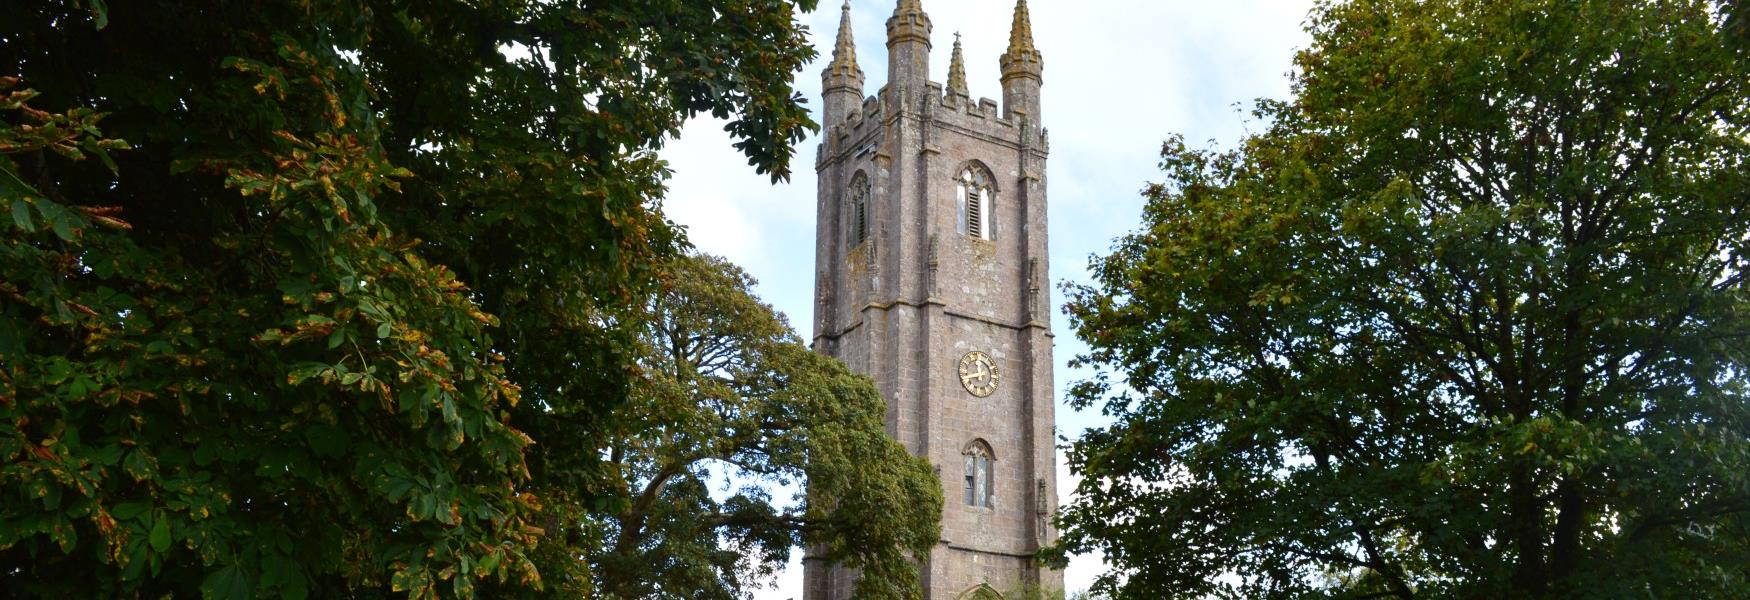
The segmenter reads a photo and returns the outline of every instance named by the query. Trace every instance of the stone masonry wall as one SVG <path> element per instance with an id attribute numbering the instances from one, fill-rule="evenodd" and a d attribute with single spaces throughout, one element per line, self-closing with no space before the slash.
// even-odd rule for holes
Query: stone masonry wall
<path id="1" fill-rule="evenodd" d="M 946 96 L 940 83 L 930 82 L 920 88 L 885 88 L 842 113 L 842 122 L 827 123 L 816 163 L 820 184 L 817 208 L 817 307 L 813 341 L 817 350 L 837 357 L 874 380 L 889 404 L 887 430 L 909 450 L 935 464 L 944 487 L 942 538 L 923 565 L 927 599 L 958 599 L 982 584 L 1005 593 L 1031 585 L 1060 591 L 1061 573 L 1036 567 L 1030 557 L 1054 537 L 1046 517 L 1055 507 L 1052 336 L 1049 323 L 1045 164 L 1049 146 L 1044 131 L 1021 110 L 1005 117 L 995 101 Z M 993 240 L 978 239 L 959 233 L 955 177 L 970 164 L 983 165 L 994 178 Z M 962 496 L 963 452 L 975 440 L 983 440 L 993 452 L 992 508 L 966 506 Z M 810 560 L 804 580 L 807 600 L 848 599 L 857 573 Z M 994 394 L 979 399 L 964 389 L 957 373 L 961 357 L 975 349 L 993 357 L 1003 376 Z M 855 244 L 849 184 L 859 171 L 870 179 L 869 237 Z"/>

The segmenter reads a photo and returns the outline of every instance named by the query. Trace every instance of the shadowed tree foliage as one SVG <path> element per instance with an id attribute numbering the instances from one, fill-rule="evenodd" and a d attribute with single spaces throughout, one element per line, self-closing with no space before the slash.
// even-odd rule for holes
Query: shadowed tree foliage
<path id="1" fill-rule="evenodd" d="M 1292 100 L 1259 104 L 1269 128 L 1227 152 L 1193 151 L 1174 139 L 1162 151 L 1166 183 L 1149 187 L 1143 226 L 1094 263 L 1095 285 L 1069 289 L 1072 325 L 1093 350 L 1079 360 L 1106 372 L 1073 388 L 1076 405 L 1103 405 L 1116 422 L 1076 440 L 1068 461 L 1084 478 L 1057 552 L 1102 550 L 1114 568 L 1095 589 L 1120 597 L 1743 598 L 1750 585 L 1750 286 L 1750 51 L 1719 3 L 1681 0 L 1358 0 L 1319 5 L 1308 22 L 1313 44 L 1299 55 Z"/>
<path id="2" fill-rule="evenodd" d="M 720 116 L 756 170 L 785 178 L 794 143 L 812 126 L 791 85 L 792 73 L 813 54 L 794 15 L 814 0 L 504 1 L 177 1 L 26 0 L 7 3 L 0 27 L 0 345 L 0 589 L 38 597 L 306 597 L 586 595 L 595 581 L 582 557 L 603 541 L 588 515 L 619 511 L 618 470 L 602 460 L 637 379 L 637 322 L 657 271 L 681 243 L 656 206 L 667 170 L 655 153 L 690 114 Z"/>
<path id="3" fill-rule="evenodd" d="M 661 279 L 662 291 L 652 297 L 639 339 L 641 374 L 630 415 L 610 447 L 610 462 L 622 474 L 628 504 L 604 521 L 609 541 L 591 557 L 608 593 L 621 598 L 750 598 L 754 583 L 784 567 L 793 546 L 823 547 L 834 561 L 863 570 L 860 598 L 913 598 L 919 593 L 915 556 L 923 556 L 938 541 L 942 490 L 927 461 L 913 456 L 885 433 L 885 402 L 870 380 L 852 372 L 836 359 L 810 352 L 780 315 L 752 295 L 753 279 L 729 262 L 710 256 L 687 256 L 674 260 Z M 784 500 L 770 496 L 774 484 L 791 486 L 794 495 Z"/>

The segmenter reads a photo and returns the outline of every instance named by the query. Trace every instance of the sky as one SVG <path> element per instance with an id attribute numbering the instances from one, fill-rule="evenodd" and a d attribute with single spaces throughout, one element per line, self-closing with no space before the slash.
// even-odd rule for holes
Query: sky
<path id="1" fill-rule="evenodd" d="M 1189 145 L 1227 148 L 1261 125 L 1248 114 L 1256 98 L 1288 98 L 1293 55 L 1310 40 L 1302 29 L 1311 0 L 1029 0 L 1035 43 L 1044 56 L 1041 120 L 1052 136 L 1047 170 L 1051 280 L 1087 284 L 1089 257 L 1107 253 L 1116 239 L 1136 228 L 1143 203 L 1141 188 L 1162 178 L 1157 167 L 1161 144 L 1169 135 L 1182 134 Z M 785 314 L 806 338 L 812 319 L 816 181 L 813 166 L 819 139 L 814 135 L 800 143 L 791 181 L 775 185 L 749 167 L 722 130 L 723 122 L 699 117 L 662 151 L 674 173 L 663 208 L 701 251 L 728 257 L 758 279 L 757 294 Z M 1001 98 L 997 59 L 1006 47 L 1015 0 L 922 0 L 933 23 L 932 80 L 945 81 L 954 32 L 961 32 L 971 96 Z M 1058 435 L 1074 439 L 1086 428 L 1107 423 L 1097 410 L 1075 411 L 1065 404 L 1063 390 L 1092 372 L 1069 369 L 1067 362 L 1085 350 L 1061 313 L 1062 293 L 1053 286 Z M 885 21 L 894 9 L 894 0 L 853 0 L 851 12 L 859 64 L 866 76 L 865 94 L 873 94 L 886 80 Z M 839 0 L 821 0 L 818 11 L 799 15 L 821 57 L 797 75 L 797 88 L 818 111 L 822 69 L 829 60 L 839 17 Z M 801 600 L 800 550 L 777 580 L 756 595 L 759 600 Z M 1075 556 L 1065 574 L 1067 591 L 1086 589 L 1104 568 L 1099 555 Z M 1070 504 L 1076 480 L 1063 466 L 1059 450 L 1059 504 Z"/>

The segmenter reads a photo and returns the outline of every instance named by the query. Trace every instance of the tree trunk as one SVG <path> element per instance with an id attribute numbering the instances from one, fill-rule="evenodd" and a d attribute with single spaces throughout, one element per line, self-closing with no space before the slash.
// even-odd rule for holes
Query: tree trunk
<path id="1" fill-rule="evenodd" d="M 1515 465 L 1510 476 L 1509 489 L 1510 514 L 1513 539 L 1518 558 L 1512 586 L 1524 597 L 1542 597 L 1548 588 L 1548 575 L 1544 559 L 1542 522 L 1543 514 L 1542 507 L 1537 497 L 1536 483 L 1529 464 Z"/>

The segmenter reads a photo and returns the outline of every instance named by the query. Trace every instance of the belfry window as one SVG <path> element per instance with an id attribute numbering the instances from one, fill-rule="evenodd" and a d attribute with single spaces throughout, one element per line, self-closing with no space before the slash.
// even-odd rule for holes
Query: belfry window
<path id="1" fill-rule="evenodd" d="M 871 185 L 865 173 L 859 170 L 853 177 L 850 189 L 851 208 L 849 215 L 851 232 L 849 237 L 850 245 L 854 247 L 867 239 L 869 228 L 868 206 Z"/>
<path id="2" fill-rule="evenodd" d="M 992 479 L 992 464 L 993 458 L 988 444 L 981 440 L 976 440 L 967 446 L 964 452 L 965 469 L 964 488 L 964 501 L 967 506 L 993 508 Z"/>
<path id="3" fill-rule="evenodd" d="M 987 240 L 994 238 L 994 217 L 995 193 L 988 172 L 980 166 L 974 165 L 963 170 L 956 180 L 957 200 L 960 215 L 959 224 L 959 231 L 964 234 Z"/>

